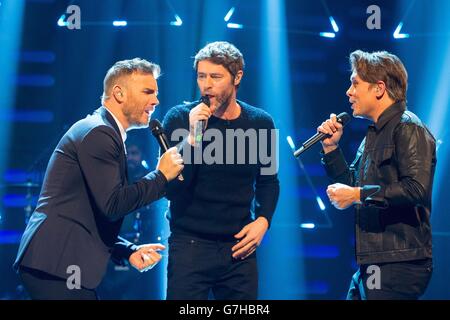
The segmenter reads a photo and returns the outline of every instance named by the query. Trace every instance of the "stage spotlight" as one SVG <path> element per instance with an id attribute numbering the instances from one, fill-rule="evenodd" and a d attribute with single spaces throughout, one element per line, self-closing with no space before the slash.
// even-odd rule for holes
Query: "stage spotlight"
<path id="1" fill-rule="evenodd" d="M 307 229 L 313 229 L 315 228 L 315 224 L 313 223 L 303 223 L 299 226 L 302 228 Z"/>
<path id="2" fill-rule="evenodd" d="M 329 19 L 335 33 L 337 33 L 339 30 L 339 28 L 336 22 L 332 16 L 330 16 Z"/>
<path id="3" fill-rule="evenodd" d="M 232 7 L 228 12 L 224 18 L 224 21 L 227 22 L 229 21 L 235 10 L 235 7 Z"/>
<path id="4" fill-rule="evenodd" d="M 326 208 L 323 201 L 322 200 L 318 195 L 316 198 L 316 200 L 319 206 L 322 211 L 325 211 Z"/>
<path id="5" fill-rule="evenodd" d="M 58 26 L 62 27 L 67 26 L 67 22 L 65 20 L 64 22 L 65 16 L 64 14 L 58 19 L 57 24 Z"/>
<path id="6" fill-rule="evenodd" d="M 329 38 L 335 38 L 335 33 L 331 32 L 320 32 L 320 34 L 318 34 L 322 37 Z"/>
<path id="7" fill-rule="evenodd" d="M 141 164 L 144 168 L 148 170 L 149 169 L 150 169 L 149 165 L 148 164 L 144 159 L 143 161 L 142 159 Z"/>
<path id="8" fill-rule="evenodd" d="M 242 24 L 232 23 L 228 23 L 227 26 L 228 28 L 233 29 L 243 29 L 243 25 Z"/>
<path id="9" fill-rule="evenodd" d="M 294 152 L 295 149 L 295 145 L 291 136 L 287 136 L 287 138 L 286 138 L 289 145 Z"/>
<path id="10" fill-rule="evenodd" d="M 121 20 L 115 20 L 117 21 L 113 21 L 113 26 L 118 27 L 123 27 L 127 26 L 127 21 Z"/>
<path id="11" fill-rule="evenodd" d="M 170 25 L 175 26 L 181 26 L 183 22 L 181 18 L 176 14 L 173 16 L 175 17 L 175 21 L 171 21 L 170 24 Z"/>
<path id="12" fill-rule="evenodd" d="M 393 37 L 396 39 L 400 39 L 409 38 L 410 35 L 406 33 L 400 33 L 401 29 L 403 25 L 403 21 L 402 23 L 401 21 L 395 30 L 393 34 Z"/>

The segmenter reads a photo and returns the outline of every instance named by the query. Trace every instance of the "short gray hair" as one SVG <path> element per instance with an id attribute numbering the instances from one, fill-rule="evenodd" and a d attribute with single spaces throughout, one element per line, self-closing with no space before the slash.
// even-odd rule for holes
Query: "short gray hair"
<path id="1" fill-rule="evenodd" d="M 136 72 L 146 74 L 150 74 L 156 79 L 160 76 L 161 70 L 159 65 L 140 58 L 135 58 L 133 59 L 117 61 L 107 72 L 104 79 L 103 84 L 103 88 L 102 103 L 109 98 L 108 94 L 118 79 L 124 76 L 129 76 Z"/>

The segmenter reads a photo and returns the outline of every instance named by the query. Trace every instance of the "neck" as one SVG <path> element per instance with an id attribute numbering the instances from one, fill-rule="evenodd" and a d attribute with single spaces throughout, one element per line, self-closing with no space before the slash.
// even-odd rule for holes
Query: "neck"
<path id="1" fill-rule="evenodd" d="M 217 109 L 214 113 L 214 116 L 225 120 L 233 120 L 239 117 L 241 110 L 241 108 L 234 97 L 232 97 L 226 107 L 221 107 Z"/>
<path id="2" fill-rule="evenodd" d="M 379 118 L 383 112 L 393 104 L 394 104 L 394 101 L 390 99 L 385 99 L 387 100 L 382 99 L 384 100 L 380 100 L 379 104 L 376 108 L 376 110 L 374 114 L 371 118 L 372 118 L 371 120 L 376 124 L 379 119 Z"/>
<path id="3" fill-rule="evenodd" d="M 125 116 L 122 112 L 122 110 L 121 106 L 107 101 L 106 100 L 103 104 L 118 120 L 121 124 L 125 131 L 126 131 L 129 129 L 130 125 L 127 121 Z"/>

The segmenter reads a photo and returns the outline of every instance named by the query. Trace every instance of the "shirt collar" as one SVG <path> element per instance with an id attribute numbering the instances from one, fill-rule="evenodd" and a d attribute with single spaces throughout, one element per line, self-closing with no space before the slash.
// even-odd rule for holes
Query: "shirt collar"
<path id="1" fill-rule="evenodd" d="M 383 112 L 378 119 L 378 121 L 374 124 L 372 125 L 375 127 L 376 131 L 380 131 L 389 121 L 397 115 L 397 114 L 402 113 L 406 110 L 406 106 L 405 102 L 401 101 L 402 102 L 397 102 L 393 104 L 383 111 Z"/>
<path id="2" fill-rule="evenodd" d="M 127 136 L 127 134 L 119 120 L 116 117 L 109 109 L 105 107 L 105 108 L 111 115 L 115 121 L 120 131 L 121 136 L 123 143 L 125 143 Z"/>

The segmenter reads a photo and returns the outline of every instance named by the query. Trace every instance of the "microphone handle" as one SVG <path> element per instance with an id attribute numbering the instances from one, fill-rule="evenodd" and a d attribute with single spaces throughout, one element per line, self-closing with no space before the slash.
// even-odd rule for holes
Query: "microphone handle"
<path id="1" fill-rule="evenodd" d="M 195 147 L 198 147 L 201 143 L 203 138 L 203 134 L 206 128 L 206 121 L 204 120 L 198 120 L 194 127 L 194 143 Z M 199 103 L 203 103 L 209 107 L 210 107 L 210 101 L 208 96 L 202 96 L 198 102 Z"/>
<path id="2" fill-rule="evenodd" d="M 194 127 L 194 143 L 195 147 L 198 147 L 201 143 L 203 138 L 203 134 L 204 128 L 205 120 L 200 120 L 198 121 L 197 121 Z"/>

